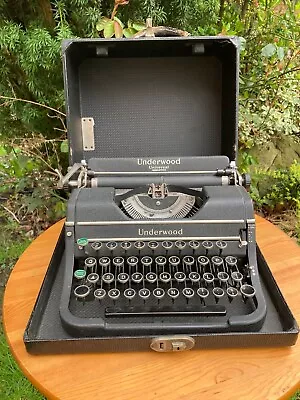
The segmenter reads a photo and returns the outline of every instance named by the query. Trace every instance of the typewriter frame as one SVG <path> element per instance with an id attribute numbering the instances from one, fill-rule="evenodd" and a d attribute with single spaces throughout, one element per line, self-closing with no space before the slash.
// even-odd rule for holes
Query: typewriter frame
<path id="1" fill-rule="evenodd" d="M 246 184 L 247 179 L 238 173 L 236 166 L 238 135 L 238 83 L 239 43 L 237 38 L 227 37 L 169 37 L 165 38 L 121 39 L 84 39 L 66 40 L 63 44 L 63 57 L 67 111 L 68 132 L 70 143 L 70 167 L 67 175 L 60 180 L 60 186 L 75 192 L 77 188 L 108 186 L 122 189 L 135 187 L 140 180 L 148 179 L 148 165 L 142 166 L 137 174 L 133 160 L 155 157 L 183 157 L 185 167 L 174 165 L 174 172 L 161 171 L 167 183 L 186 184 L 191 188 L 211 180 L 212 176 L 203 174 L 209 164 L 218 163 L 224 157 L 228 157 L 229 163 L 213 176 L 218 185 L 226 184 L 241 185 Z M 64 289 L 58 284 L 65 264 L 72 264 L 70 248 L 75 239 L 70 217 L 60 237 L 24 336 L 24 340 L 27 350 L 33 353 L 43 353 L 101 351 L 128 351 L 149 349 L 157 336 L 153 330 L 148 332 L 144 329 L 137 335 L 127 335 L 122 324 L 117 335 L 108 334 L 97 335 L 97 326 L 92 324 L 89 334 L 80 334 L 80 320 L 72 317 L 66 307 L 60 307 L 57 299 L 69 295 L 68 283 Z M 281 346 L 293 345 L 297 339 L 298 327 L 275 282 L 261 253 L 257 248 L 258 265 L 263 281 L 263 291 L 267 298 L 267 307 L 272 310 L 272 319 L 268 314 L 261 330 L 246 329 L 242 332 L 215 332 L 212 327 L 206 332 L 189 333 L 195 348 L 224 347 Z M 68 333 L 59 317 L 59 310 L 69 322 Z M 253 213 L 249 218 L 249 233 L 254 232 Z M 126 77 L 126 83 L 117 73 L 120 64 Z M 133 135 L 136 141 L 127 147 L 127 142 Z M 130 103 L 131 96 L 136 96 L 138 103 Z M 174 331 L 174 338 L 186 333 Z M 195 175 L 194 162 L 199 170 Z M 74 323 L 74 332 L 70 335 Z M 187 67 L 190 73 L 186 74 Z"/>

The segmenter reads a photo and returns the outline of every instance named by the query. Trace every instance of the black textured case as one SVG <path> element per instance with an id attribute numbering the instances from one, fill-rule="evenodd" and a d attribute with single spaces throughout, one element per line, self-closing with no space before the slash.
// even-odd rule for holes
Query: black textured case
<path id="1" fill-rule="evenodd" d="M 27 351 L 34 354 L 85 352 L 106 351 L 116 352 L 121 351 L 143 351 L 150 350 L 150 344 L 155 335 L 143 336 L 129 336 L 124 335 L 111 337 L 106 336 L 88 337 L 70 336 L 62 326 L 59 313 L 59 306 L 62 288 L 65 258 L 64 235 L 63 229 L 56 247 L 24 335 L 24 341 Z M 208 348 L 264 347 L 291 346 L 296 343 L 298 332 L 298 326 L 275 281 L 258 247 L 258 265 L 262 283 L 262 287 L 267 304 L 267 316 L 261 329 L 257 332 L 248 331 L 235 333 L 201 334 L 190 335 L 195 339 L 195 349 Z"/>

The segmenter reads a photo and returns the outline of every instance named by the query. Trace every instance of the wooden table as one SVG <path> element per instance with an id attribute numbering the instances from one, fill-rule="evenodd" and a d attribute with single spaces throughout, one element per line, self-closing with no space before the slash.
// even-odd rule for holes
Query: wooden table
<path id="1" fill-rule="evenodd" d="M 62 226 L 60 221 L 36 239 L 23 254 L 17 263 L 9 279 L 4 298 L 4 325 L 9 345 L 16 359 L 24 373 L 37 388 L 50 399 L 71 400 L 99 400 L 208 400 L 213 399 L 232 400 L 259 399 L 263 400 L 288 398 L 299 388 L 300 376 L 300 340 L 293 348 L 261 349 L 196 350 L 180 353 L 133 353 L 35 356 L 27 354 L 22 339 L 23 333 L 35 301 L 53 249 Z M 300 249 L 297 244 L 276 227 L 261 218 L 257 218 L 258 227 L 257 231 L 258 241 L 280 287 L 297 320 L 300 321 Z"/>

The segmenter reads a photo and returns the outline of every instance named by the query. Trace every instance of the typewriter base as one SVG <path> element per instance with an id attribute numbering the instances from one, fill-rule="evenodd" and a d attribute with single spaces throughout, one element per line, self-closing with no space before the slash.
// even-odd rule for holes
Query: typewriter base
<path id="1" fill-rule="evenodd" d="M 56 247 L 33 311 L 25 332 L 24 341 L 27 351 L 34 354 L 67 353 L 106 352 L 135 351 L 145 351 L 150 350 L 150 345 L 154 336 L 144 336 L 128 337 L 124 336 L 112 337 L 73 337 L 64 331 L 60 321 L 59 310 L 62 276 L 63 269 L 61 265 L 64 259 L 64 238 L 62 232 Z M 291 346 L 295 344 L 298 334 L 298 327 L 261 253 L 258 248 L 258 264 L 267 305 L 267 316 L 262 328 L 259 332 L 216 333 L 190 335 L 195 339 L 195 349 L 208 348 L 266 347 L 272 347 Z"/>

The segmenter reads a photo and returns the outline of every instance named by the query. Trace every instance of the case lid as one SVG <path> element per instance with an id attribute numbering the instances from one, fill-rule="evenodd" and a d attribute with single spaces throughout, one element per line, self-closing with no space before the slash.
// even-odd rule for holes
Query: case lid
<path id="1" fill-rule="evenodd" d="M 63 59 L 68 131 L 70 150 L 70 164 L 91 158 L 152 157 L 177 157 L 224 155 L 235 161 L 237 146 L 238 67 L 239 63 L 238 39 L 233 37 L 160 37 L 158 38 L 124 39 L 84 39 L 64 40 L 63 45 Z"/>

